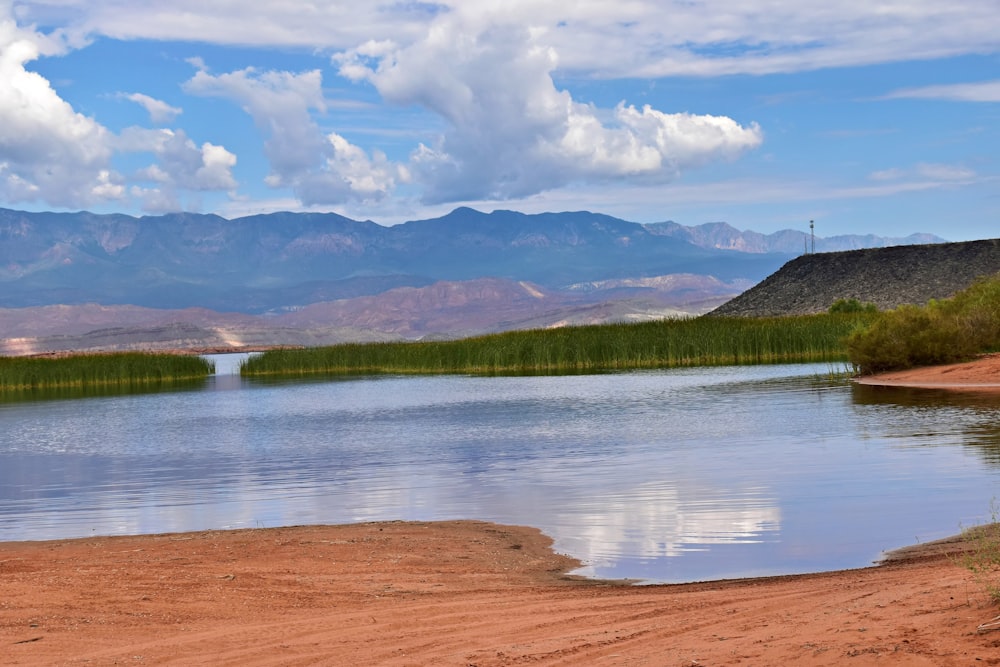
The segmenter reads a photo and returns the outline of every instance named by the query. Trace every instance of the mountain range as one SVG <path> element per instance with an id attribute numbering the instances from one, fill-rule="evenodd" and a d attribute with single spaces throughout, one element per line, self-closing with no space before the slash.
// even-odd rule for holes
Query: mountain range
<path id="1" fill-rule="evenodd" d="M 590 212 L 526 214 L 509 211 L 484 213 L 461 207 L 442 217 L 387 226 L 328 213 L 278 213 L 227 219 L 214 215 L 183 213 L 138 218 L 119 214 L 29 212 L 0 209 L 0 340 L 22 340 L 20 350 L 121 347 L 137 336 L 151 346 L 152 330 L 218 347 L 208 339 L 237 341 L 240 345 L 301 344 L 397 338 L 450 337 L 510 329 L 645 318 L 706 312 L 768 276 L 813 242 L 817 249 L 843 249 L 941 241 L 925 234 L 896 239 L 871 236 L 845 236 L 814 240 L 793 229 L 769 235 L 740 231 L 722 222 L 687 228 L 672 222 L 640 224 Z M 91 345 L 83 339 L 89 334 L 105 342 Z"/>

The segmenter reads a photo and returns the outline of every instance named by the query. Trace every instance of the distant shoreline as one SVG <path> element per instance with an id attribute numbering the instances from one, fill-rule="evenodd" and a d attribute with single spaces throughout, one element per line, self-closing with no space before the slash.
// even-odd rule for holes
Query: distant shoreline
<path id="1" fill-rule="evenodd" d="M 231 347 L 217 346 L 182 348 L 151 349 L 133 350 L 98 350 L 94 351 L 88 350 L 78 351 L 72 350 L 43 352 L 23 355 L 27 358 L 63 358 L 86 355 L 118 354 L 127 352 L 158 354 L 193 355 L 228 354 L 263 352 L 279 349 L 302 349 L 302 346 L 273 345 L 252 345 L 240 347 Z"/>

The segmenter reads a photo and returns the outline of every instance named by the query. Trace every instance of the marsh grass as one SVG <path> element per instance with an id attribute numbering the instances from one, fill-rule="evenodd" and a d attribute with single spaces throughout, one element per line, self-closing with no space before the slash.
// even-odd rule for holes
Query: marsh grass
<path id="1" fill-rule="evenodd" d="M 115 353 L 111 354 L 88 354 L 54 358 L 0 357 L 0 392 L 7 394 L 21 394 L 49 390 L 84 390 L 96 388 L 161 386 L 172 383 L 182 383 L 205 378 L 214 371 L 213 363 L 197 356 L 143 353 Z"/>
<path id="2" fill-rule="evenodd" d="M 244 376 L 277 376 L 375 374 L 560 374 L 679 367 L 814 362 L 844 362 L 847 358 L 843 340 L 851 331 L 871 321 L 871 313 L 828 314 L 773 318 L 724 318 L 712 317 L 509 332 L 451 341 L 350 344 L 293 350 L 273 350 L 247 360 L 240 369 Z"/>

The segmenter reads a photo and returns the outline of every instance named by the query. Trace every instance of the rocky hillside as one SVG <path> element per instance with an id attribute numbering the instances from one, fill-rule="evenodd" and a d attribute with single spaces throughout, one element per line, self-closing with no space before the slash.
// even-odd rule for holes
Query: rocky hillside
<path id="1" fill-rule="evenodd" d="M 923 304 L 932 299 L 946 298 L 969 285 L 979 277 L 1000 272 L 1000 239 L 964 242 L 892 247 L 804 255 L 790 261 L 759 284 L 713 311 L 713 315 L 738 316 L 765 316 L 824 312 L 838 299 L 854 299 L 875 304 L 881 309 L 889 309 L 904 304 Z"/>

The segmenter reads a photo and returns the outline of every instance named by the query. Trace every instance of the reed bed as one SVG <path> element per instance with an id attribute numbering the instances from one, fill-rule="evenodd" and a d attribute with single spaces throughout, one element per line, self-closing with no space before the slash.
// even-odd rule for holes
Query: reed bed
<path id="1" fill-rule="evenodd" d="M 0 357 L 0 392 L 21 392 L 28 390 L 105 387 L 145 387 L 206 378 L 215 370 L 212 363 L 198 356 L 143 353 L 116 353 L 112 354 L 86 354 L 55 358 Z"/>
<path id="2" fill-rule="evenodd" d="M 451 341 L 350 344 L 314 348 L 273 350 L 247 360 L 240 369 L 246 377 L 278 376 L 377 374 L 559 374 L 676 367 L 847 361 L 844 338 L 857 328 L 868 324 L 874 316 L 870 313 L 826 314 L 806 316 L 765 318 L 726 318 L 712 317 L 509 332 Z"/>

